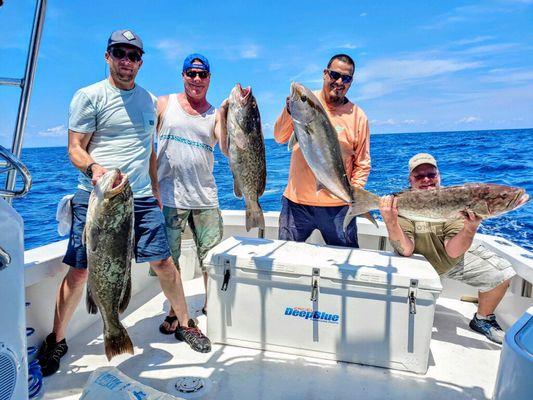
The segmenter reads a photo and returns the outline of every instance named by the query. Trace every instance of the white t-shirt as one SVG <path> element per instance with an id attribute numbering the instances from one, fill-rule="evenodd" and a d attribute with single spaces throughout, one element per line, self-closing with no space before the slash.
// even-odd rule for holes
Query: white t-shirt
<path id="1" fill-rule="evenodd" d="M 162 201 L 165 206 L 183 209 L 205 209 L 218 207 L 217 189 L 213 175 L 214 159 L 214 147 L 217 140 L 214 133 L 216 110 L 213 106 L 202 115 L 190 115 L 180 105 L 176 94 L 171 94 L 165 111 L 162 117 L 158 145 L 158 178 Z"/>
<path id="2" fill-rule="evenodd" d="M 118 168 L 127 175 L 135 198 L 152 196 L 151 182 L 149 172 L 149 163 L 155 131 L 157 98 L 137 84 L 132 90 L 121 90 L 112 86 L 107 79 L 76 91 L 71 102 L 69 112 L 69 129 L 79 133 L 93 133 L 87 151 L 96 162 L 107 169 Z M 78 188 L 88 191 L 92 191 L 93 187 L 89 178 L 80 172 Z"/>

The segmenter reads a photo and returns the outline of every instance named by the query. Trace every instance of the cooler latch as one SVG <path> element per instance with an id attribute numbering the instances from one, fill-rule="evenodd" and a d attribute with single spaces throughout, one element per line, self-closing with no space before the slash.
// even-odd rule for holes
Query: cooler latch
<path id="1" fill-rule="evenodd" d="M 228 259 L 224 260 L 224 265 L 223 282 L 221 287 L 221 291 L 226 291 L 228 286 L 231 275 L 230 270 L 231 265 L 230 260 L 226 260 Z"/>
<path id="2" fill-rule="evenodd" d="M 410 282 L 410 286 L 408 295 L 409 311 L 410 314 L 416 314 L 416 300 L 418 285 L 418 280 L 416 279 L 411 279 Z"/>
<path id="3" fill-rule="evenodd" d="M 319 283 L 320 269 L 318 268 L 313 268 L 312 274 L 311 289 L 311 296 L 310 300 L 314 302 L 317 301 L 318 297 L 319 289 Z"/>

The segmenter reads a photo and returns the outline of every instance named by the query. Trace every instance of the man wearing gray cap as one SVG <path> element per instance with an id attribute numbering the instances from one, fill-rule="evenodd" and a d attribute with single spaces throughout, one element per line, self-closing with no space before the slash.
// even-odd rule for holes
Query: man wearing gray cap
<path id="1" fill-rule="evenodd" d="M 413 221 L 398 215 L 397 198 L 385 195 L 380 202 L 380 211 L 388 231 L 390 243 L 400 255 L 410 256 L 414 253 L 423 254 L 441 276 L 461 281 L 478 289 L 478 309 L 469 325 L 471 329 L 485 335 L 489 340 L 501 344 L 505 334 L 495 319 L 494 312 L 504 295 L 515 272 L 511 265 L 506 261 L 474 241 L 475 234 L 481 221 L 473 212 L 466 210 L 462 219 L 444 222 L 431 222 Z M 409 181 L 411 189 L 420 190 L 430 190 L 439 188 L 441 181 L 436 159 L 431 155 L 426 153 L 419 153 L 409 160 Z"/>
<path id="2" fill-rule="evenodd" d="M 164 293 L 175 311 L 179 322 L 179 338 L 189 344 L 195 351 L 209 352 L 211 348 L 210 340 L 205 337 L 189 317 L 180 275 L 173 263 L 165 229 L 165 223 L 161 208 L 156 169 L 156 157 L 154 144 L 157 98 L 134 82 L 142 63 L 143 44 L 139 36 L 130 30 L 119 30 L 111 34 L 104 57 L 109 67 L 109 77 L 101 81 L 77 91 L 71 102 L 69 112 L 69 134 L 68 149 L 71 162 L 80 172 L 78 179 L 78 189 L 72 200 L 72 224 L 68 247 L 63 262 L 70 267 L 58 290 L 55 308 L 53 331 L 47 337 L 40 349 L 38 357 L 44 376 L 51 375 L 58 370 L 61 357 L 65 355 L 68 349 L 65 338 L 66 328 L 81 298 L 88 275 L 86 251 L 82 239 L 90 193 L 98 180 L 109 170 L 116 168 L 128 176 L 134 199 L 134 229 L 135 239 L 134 252 L 137 263 L 148 262 L 157 275 Z"/>

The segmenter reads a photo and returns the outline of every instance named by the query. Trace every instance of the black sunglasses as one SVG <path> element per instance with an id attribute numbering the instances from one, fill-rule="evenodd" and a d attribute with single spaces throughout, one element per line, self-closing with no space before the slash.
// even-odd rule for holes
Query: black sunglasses
<path id="1" fill-rule="evenodd" d="M 414 176 L 415 180 L 422 180 L 427 177 L 427 178 L 431 179 L 435 179 L 437 175 L 437 173 L 429 173 L 427 174 L 419 174 Z"/>
<path id="2" fill-rule="evenodd" d="M 131 52 L 127 52 L 124 50 L 120 48 L 111 48 L 110 51 L 111 55 L 115 58 L 119 60 L 123 60 L 126 56 L 131 62 L 139 62 L 142 58 L 142 57 L 139 53 L 135 51 Z"/>
<path id="3" fill-rule="evenodd" d="M 326 70 L 330 78 L 335 81 L 341 78 L 343 83 L 347 84 L 353 81 L 353 76 L 351 75 L 347 75 L 339 73 L 339 72 L 327 69 Z"/>
<path id="4" fill-rule="evenodd" d="M 205 79 L 209 76 L 209 72 L 207 71 L 197 71 L 187 70 L 185 73 L 186 76 L 193 79 L 197 76 L 201 78 L 201 79 Z"/>

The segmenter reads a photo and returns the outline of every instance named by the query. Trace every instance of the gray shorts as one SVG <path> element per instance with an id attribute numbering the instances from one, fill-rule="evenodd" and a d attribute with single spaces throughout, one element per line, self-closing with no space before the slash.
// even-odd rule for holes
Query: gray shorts
<path id="1" fill-rule="evenodd" d="M 460 281 L 476 288 L 481 292 L 486 292 L 491 290 L 498 286 L 505 281 L 513 277 L 516 273 L 509 262 L 497 255 L 480 244 L 474 243 L 465 254 L 463 261 L 441 276 Z"/>

